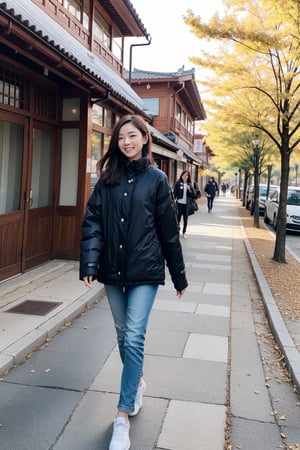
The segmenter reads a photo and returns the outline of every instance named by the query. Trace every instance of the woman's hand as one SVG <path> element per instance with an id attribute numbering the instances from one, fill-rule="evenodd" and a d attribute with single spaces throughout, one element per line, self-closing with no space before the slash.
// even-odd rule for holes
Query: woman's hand
<path id="1" fill-rule="evenodd" d="M 87 276 L 83 277 L 83 280 L 86 287 L 92 288 L 94 285 L 93 279 L 92 275 Z"/>
<path id="2" fill-rule="evenodd" d="M 185 291 L 185 289 L 181 290 L 183 291 L 178 291 L 177 289 L 176 294 L 176 295 L 179 299 L 180 298 L 184 295 Z"/>

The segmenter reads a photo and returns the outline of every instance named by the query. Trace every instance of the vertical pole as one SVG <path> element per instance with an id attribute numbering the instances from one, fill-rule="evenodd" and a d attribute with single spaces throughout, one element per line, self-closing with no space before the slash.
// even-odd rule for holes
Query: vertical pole
<path id="1" fill-rule="evenodd" d="M 259 172 L 259 148 L 257 144 L 254 150 L 255 163 L 254 184 L 254 226 L 259 229 Z"/>

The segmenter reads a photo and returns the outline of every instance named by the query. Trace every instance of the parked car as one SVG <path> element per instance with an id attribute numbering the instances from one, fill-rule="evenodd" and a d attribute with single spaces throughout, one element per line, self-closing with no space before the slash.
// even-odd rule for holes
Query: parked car
<path id="1" fill-rule="evenodd" d="M 259 184 L 259 212 L 260 214 L 264 214 L 265 208 L 265 204 L 267 197 L 267 188 L 268 188 L 267 184 Z M 249 201 L 249 209 L 252 215 L 254 212 L 254 186 L 253 189 L 249 191 L 248 201 Z M 276 189 L 280 186 L 271 184 L 269 188 L 269 195 Z"/>
<path id="2" fill-rule="evenodd" d="M 286 229 L 300 231 L 300 187 L 288 186 L 287 205 Z M 273 222 L 273 227 L 276 231 L 278 211 L 280 190 L 278 186 L 272 193 L 271 193 L 265 203 L 264 219 L 265 223 Z"/>

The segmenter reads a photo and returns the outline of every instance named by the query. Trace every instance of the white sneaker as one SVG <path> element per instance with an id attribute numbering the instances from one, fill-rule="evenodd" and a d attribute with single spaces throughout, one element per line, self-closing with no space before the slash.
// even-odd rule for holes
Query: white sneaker
<path id="1" fill-rule="evenodd" d="M 112 439 L 109 446 L 109 450 L 129 450 L 130 448 L 130 441 L 129 436 L 130 424 L 128 420 L 126 423 L 126 419 L 123 417 L 117 417 L 114 419 Z"/>
<path id="2" fill-rule="evenodd" d="M 183 233 L 182 236 L 185 240 L 187 237 L 185 233 Z"/>
<path id="3" fill-rule="evenodd" d="M 128 414 L 129 416 L 133 416 L 137 415 L 141 408 L 142 407 L 143 395 L 146 389 L 146 384 L 144 380 L 142 378 L 141 383 L 142 384 L 138 386 L 138 388 L 135 400 L 134 411 Z"/>

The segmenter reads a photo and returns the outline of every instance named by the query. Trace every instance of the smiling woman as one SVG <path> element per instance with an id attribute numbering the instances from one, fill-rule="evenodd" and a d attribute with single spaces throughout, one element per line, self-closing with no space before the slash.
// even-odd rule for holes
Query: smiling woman
<path id="1" fill-rule="evenodd" d="M 133 123 L 129 122 L 122 127 L 119 133 L 118 140 L 118 145 L 121 152 L 131 161 L 140 159 L 142 156 L 142 150 L 143 146 L 147 143 L 148 139 L 148 134 L 144 135 Z"/>

